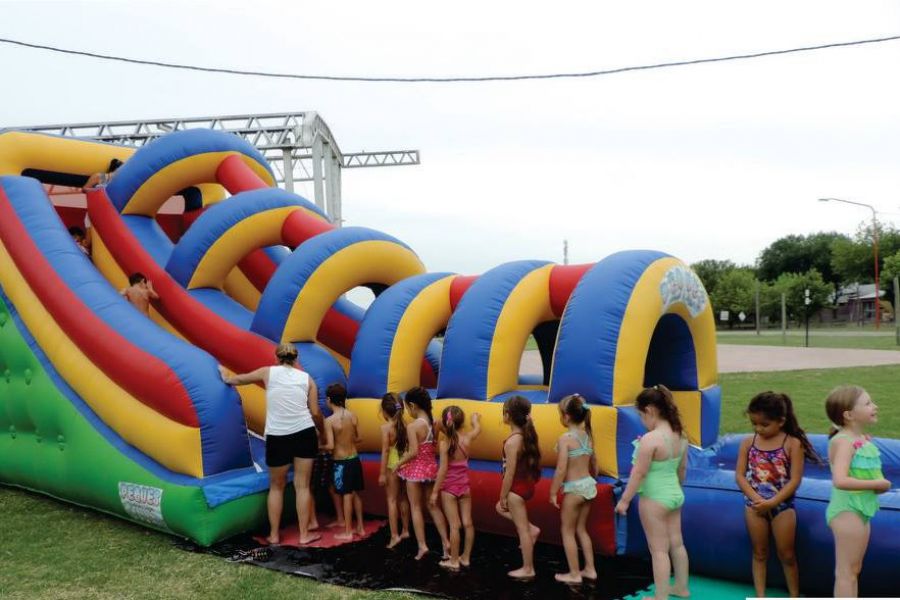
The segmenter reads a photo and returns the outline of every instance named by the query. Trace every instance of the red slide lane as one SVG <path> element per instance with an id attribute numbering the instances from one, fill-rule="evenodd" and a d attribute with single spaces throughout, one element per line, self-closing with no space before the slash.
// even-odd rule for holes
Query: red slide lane
<path id="1" fill-rule="evenodd" d="M 199 428 L 199 420 L 189 395 L 176 374 L 161 360 L 132 343 L 90 310 L 58 275 L 22 224 L 2 188 L 0 186 L 0 235 L 13 262 L 47 311 L 65 333 L 85 354 L 94 363 L 114 381 L 141 402 L 178 423 Z"/>
<path id="2" fill-rule="evenodd" d="M 141 246 L 128 229 L 102 188 L 88 193 L 88 212 L 93 225 L 116 261 L 125 273 L 142 272 L 151 280 L 160 298 L 153 304 L 160 314 L 193 344 L 207 351 L 230 369 L 239 372 L 247 372 L 273 363 L 275 346 L 272 342 L 245 330 L 221 318 L 191 297 Z"/>

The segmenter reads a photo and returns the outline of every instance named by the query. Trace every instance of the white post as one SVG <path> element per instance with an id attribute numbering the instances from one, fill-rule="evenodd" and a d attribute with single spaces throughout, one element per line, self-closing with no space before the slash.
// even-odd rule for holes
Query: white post
<path id="1" fill-rule="evenodd" d="M 757 336 L 761 335 L 760 326 L 761 319 L 760 312 L 760 292 L 761 284 L 759 280 L 756 281 L 755 296 L 755 310 L 756 332 Z"/>
<path id="2" fill-rule="evenodd" d="M 894 301 L 894 309 L 895 331 L 895 337 L 897 345 L 900 345 L 900 315 L 898 315 L 898 310 L 900 310 L 900 278 L 896 277 L 893 279 Z"/>
<path id="3" fill-rule="evenodd" d="M 312 145 L 312 162 L 313 170 L 314 198 L 316 206 L 325 211 L 325 199 L 323 185 L 322 160 L 323 158 L 323 143 L 321 137 L 316 136 Z"/>
<path id="4" fill-rule="evenodd" d="M 786 303 L 786 294 L 782 292 L 781 297 L 781 323 L 782 331 L 783 343 L 786 344 L 787 318 Z"/>
<path id="5" fill-rule="evenodd" d="M 334 186 L 333 182 L 334 176 L 334 153 L 329 144 L 323 148 L 324 177 L 325 185 L 325 194 L 326 212 L 332 220 L 336 222 L 334 202 Z"/>
<path id="6" fill-rule="evenodd" d="M 282 157 L 284 176 L 284 182 L 285 190 L 290 193 L 294 193 L 293 168 L 291 150 L 290 148 L 284 148 L 282 151 Z"/>

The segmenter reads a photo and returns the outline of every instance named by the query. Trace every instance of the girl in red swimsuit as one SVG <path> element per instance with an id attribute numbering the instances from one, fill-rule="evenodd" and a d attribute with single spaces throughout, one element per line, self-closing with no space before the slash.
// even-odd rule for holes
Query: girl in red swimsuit
<path id="1" fill-rule="evenodd" d="M 518 579 L 529 579 L 535 576 L 533 560 L 533 548 L 541 530 L 528 520 L 526 503 L 533 495 L 536 482 L 540 479 L 540 451 L 538 445 L 538 438 L 530 416 L 531 404 L 525 397 L 514 396 L 507 399 L 503 408 L 503 422 L 510 427 L 511 433 L 504 442 L 502 449 L 503 479 L 499 501 L 496 507 L 497 513 L 514 522 L 519 537 L 523 560 L 523 566 L 508 573 L 510 577 Z"/>

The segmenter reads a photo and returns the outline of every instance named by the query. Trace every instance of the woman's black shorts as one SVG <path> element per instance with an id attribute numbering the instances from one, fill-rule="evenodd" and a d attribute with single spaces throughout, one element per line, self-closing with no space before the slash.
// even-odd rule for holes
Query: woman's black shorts
<path id="1" fill-rule="evenodd" d="M 270 467 L 278 467 L 290 465 L 295 457 L 307 459 L 315 459 L 318 452 L 318 435 L 315 427 L 311 427 L 289 435 L 266 435 L 266 464 Z"/>

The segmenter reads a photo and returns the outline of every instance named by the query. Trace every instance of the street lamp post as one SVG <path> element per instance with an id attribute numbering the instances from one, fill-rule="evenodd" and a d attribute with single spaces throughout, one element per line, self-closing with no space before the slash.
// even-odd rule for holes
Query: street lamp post
<path id="1" fill-rule="evenodd" d="M 875 282 L 875 328 L 880 329 L 881 316 L 880 303 L 879 266 L 878 255 L 878 230 L 876 209 L 872 206 L 868 204 L 847 200 L 836 198 L 820 198 L 819 201 L 824 202 L 832 201 L 850 204 L 864 207 L 872 210 L 873 236 L 874 266 Z"/>

